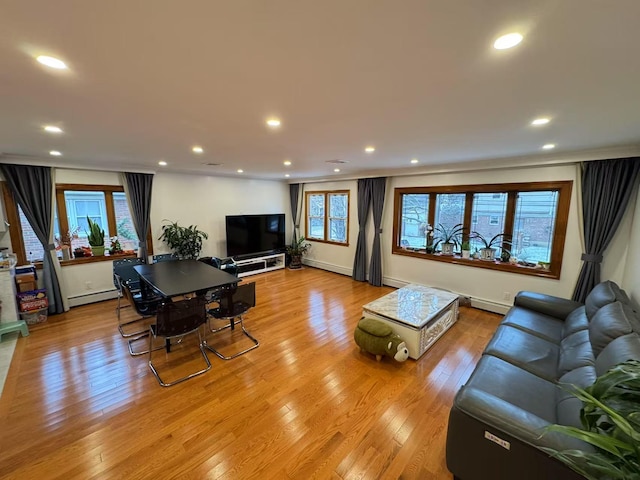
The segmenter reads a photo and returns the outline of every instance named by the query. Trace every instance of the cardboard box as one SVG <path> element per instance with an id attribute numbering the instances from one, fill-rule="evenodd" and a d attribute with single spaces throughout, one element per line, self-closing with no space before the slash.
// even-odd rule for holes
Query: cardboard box
<path id="1" fill-rule="evenodd" d="M 37 284 L 34 280 L 33 282 L 22 282 L 17 284 L 18 290 L 20 292 L 26 292 L 33 291 L 37 289 Z"/>
<path id="2" fill-rule="evenodd" d="M 41 289 L 39 290 L 34 290 L 17 294 L 18 305 L 21 312 L 26 312 L 40 309 L 48 307 L 48 300 L 46 296 L 46 289 Z"/>
<path id="3" fill-rule="evenodd" d="M 36 281 L 35 274 L 33 273 L 21 273 L 23 274 L 19 274 L 15 275 L 15 280 L 17 284 L 34 282 Z"/>

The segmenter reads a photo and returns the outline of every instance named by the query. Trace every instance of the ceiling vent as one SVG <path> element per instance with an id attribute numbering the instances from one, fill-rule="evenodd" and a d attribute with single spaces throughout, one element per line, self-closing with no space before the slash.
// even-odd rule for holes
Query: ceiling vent
<path id="1" fill-rule="evenodd" d="M 214 163 L 210 162 L 208 163 L 204 163 L 201 165 L 210 166 L 220 166 L 223 164 L 219 163 Z"/>
<path id="2" fill-rule="evenodd" d="M 332 160 L 327 160 L 326 163 L 333 164 L 345 164 L 349 162 L 347 161 L 346 161 L 338 159 L 334 159 Z"/>

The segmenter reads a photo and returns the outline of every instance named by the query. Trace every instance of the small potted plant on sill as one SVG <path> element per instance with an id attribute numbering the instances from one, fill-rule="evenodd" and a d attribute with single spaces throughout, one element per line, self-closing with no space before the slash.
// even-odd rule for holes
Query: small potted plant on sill
<path id="1" fill-rule="evenodd" d="M 491 261 L 495 260 L 496 247 L 500 245 L 501 241 L 503 245 L 510 245 L 510 242 L 506 240 L 502 240 L 505 234 L 501 233 L 494 236 L 489 240 L 488 240 L 481 234 L 475 231 L 471 233 L 469 239 L 477 239 L 481 241 L 484 247 L 480 249 L 480 256 L 481 260 Z"/>
<path id="2" fill-rule="evenodd" d="M 87 219 L 89 228 L 89 232 L 87 235 L 88 242 L 91 247 L 92 254 L 95 256 L 103 256 L 105 251 L 104 242 L 104 237 L 105 233 L 103 229 L 95 222 L 91 218 L 87 216 Z"/>
<path id="3" fill-rule="evenodd" d="M 462 258 L 466 259 L 470 259 L 471 251 L 470 241 L 463 241 L 461 245 L 461 252 Z"/>
<path id="4" fill-rule="evenodd" d="M 442 255 L 453 255 L 454 251 L 454 248 L 460 246 L 461 238 L 464 231 L 464 228 L 463 224 L 457 224 L 451 227 L 447 227 L 440 223 L 435 229 L 435 236 L 442 247 Z"/>
<path id="5" fill-rule="evenodd" d="M 289 269 L 300 269 L 302 266 L 302 258 L 305 253 L 311 248 L 311 244 L 305 242 L 305 237 L 301 237 L 297 240 L 293 240 L 291 244 L 286 247 L 286 251 L 290 258 Z"/>

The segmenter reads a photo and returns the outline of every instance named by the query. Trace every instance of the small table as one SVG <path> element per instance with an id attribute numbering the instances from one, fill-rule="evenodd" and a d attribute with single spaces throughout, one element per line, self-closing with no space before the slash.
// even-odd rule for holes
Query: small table
<path id="1" fill-rule="evenodd" d="M 363 306 L 363 316 L 377 319 L 390 326 L 393 332 L 401 336 L 406 343 L 410 358 L 417 360 L 434 344 L 437 339 L 457 321 L 458 315 L 458 295 L 445 291 L 420 285 L 410 284 Z"/>
<path id="2" fill-rule="evenodd" d="M 140 276 L 143 282 L 152 288 L 165 298 L 169 298 L 190 293 L 202 294 L 210 290 L 237 284 L 241 279 L 207 264 L 194 260 L 175 260 L 177 261 L 160 262 L 153 264 L 136 265 L 133 267 Z"/>

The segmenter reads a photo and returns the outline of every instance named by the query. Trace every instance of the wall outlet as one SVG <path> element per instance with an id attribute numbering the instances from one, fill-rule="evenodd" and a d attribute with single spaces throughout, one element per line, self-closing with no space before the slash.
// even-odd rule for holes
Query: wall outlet
<path id="1" fill-rule="evenodd" d="M 503 292 L 503 300 L 511 300 L 511 292 Z"/>

